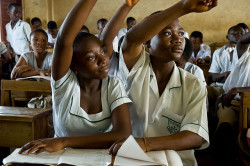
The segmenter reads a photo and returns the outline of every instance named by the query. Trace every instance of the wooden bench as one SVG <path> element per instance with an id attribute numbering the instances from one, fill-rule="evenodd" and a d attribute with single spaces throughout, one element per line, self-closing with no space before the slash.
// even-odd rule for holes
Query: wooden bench
<path id="1" fill-rule="evenodd" d="M 12 107 L 0 106 L 0 147 L 11 147 L 15 148 L 23 146 L 25 144 L 30 141 L 42 138 L 44 138 L 48 137 L 48 125 L 47 121 L 48 116 L 52 113 L 52 109 L 36 109 L 20 107 Z"/>

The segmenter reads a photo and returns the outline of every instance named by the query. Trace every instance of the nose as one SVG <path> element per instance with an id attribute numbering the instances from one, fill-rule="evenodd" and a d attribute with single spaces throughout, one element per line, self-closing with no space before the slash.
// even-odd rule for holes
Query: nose
<path id="1" fill-rule="evenodd" d="M 108 58 L 105 56 L 101 55 L 99 59 L 99 65 L 104 66 L 108 63 Z"/>
<path id="2" fill-rule="evenodd" d="M 172 39 L 173 43 L 177 44 L 181 44 L 182 42 L 183 36 L 177 35 L 179 34 L 174 33 L 173 36 L 173 41 Z"/>

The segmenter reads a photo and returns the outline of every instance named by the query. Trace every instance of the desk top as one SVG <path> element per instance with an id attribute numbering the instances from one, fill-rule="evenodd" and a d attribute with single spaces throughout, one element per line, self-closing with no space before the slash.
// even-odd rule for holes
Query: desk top
<path id="1" fill-rule="evenodd" d="M 14 107 L 0 106 L 0 120 L 22 121 L 31 122 L 36 119 L 42 116 L 48 115 L 48 114 L 52 112 L 52 109 L 46 109 L 32 108 L 18 107 Z"/>

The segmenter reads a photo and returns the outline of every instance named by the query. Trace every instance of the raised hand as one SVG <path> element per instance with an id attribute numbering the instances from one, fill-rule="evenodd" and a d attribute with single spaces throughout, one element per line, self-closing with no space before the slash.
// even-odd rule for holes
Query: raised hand
<path id="1" fill-rule="evenodd" d="M 130 7 L 131 7 L 135 6 L 138 2 L 140 0 L 125 0 L 125 4 Z"/>
<path id="2" fill-rule="evenodd" d="M 217 6 L 218 2 L 218 0 L 182 0 L 182 4 L 184 5 L 184 10 L 188 13 L 192 12 L 196 12 L 201 13 L 199 12 L 204 12 L 208 11 L 216 6 Z"/>

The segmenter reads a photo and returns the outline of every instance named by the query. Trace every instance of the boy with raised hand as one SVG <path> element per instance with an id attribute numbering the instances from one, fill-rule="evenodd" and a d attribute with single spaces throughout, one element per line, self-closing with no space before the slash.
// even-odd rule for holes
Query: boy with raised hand
<path id="1" fill-rule="evenodd" d="M 130 112 L 133 135 L 144 151 L 165 150 L 177 150 L 185 166 L 195 165 L 196 163 L 193 149 L 200 148 L 206 148 L 209 144 L 206 103 L 206 88 L 202 81 L 191 74 L 177 67 L 174 61 L 179 59 L 183 52 L 185 44 L 184 31 L 179 22 L 178 18 L 186 14 L 193 12 L 204 12 L 209 10 L 217 5 L 217 0 L 182 0 L 171 7 L 155 14 L 147 17 L 139 23 L 134 26 L 126 35 L 122 44 L 122 56 L 125 63 L 120 63 L 120 70 L 127 80 L 126 89 L 129 96 L 132 101 L 130 105 Z M 110 153 L 116 154 L 123 141 L 113 145 L 110 149 Z M 150 40 L 149 55 L 144 49 L 142 44 Z"/>

